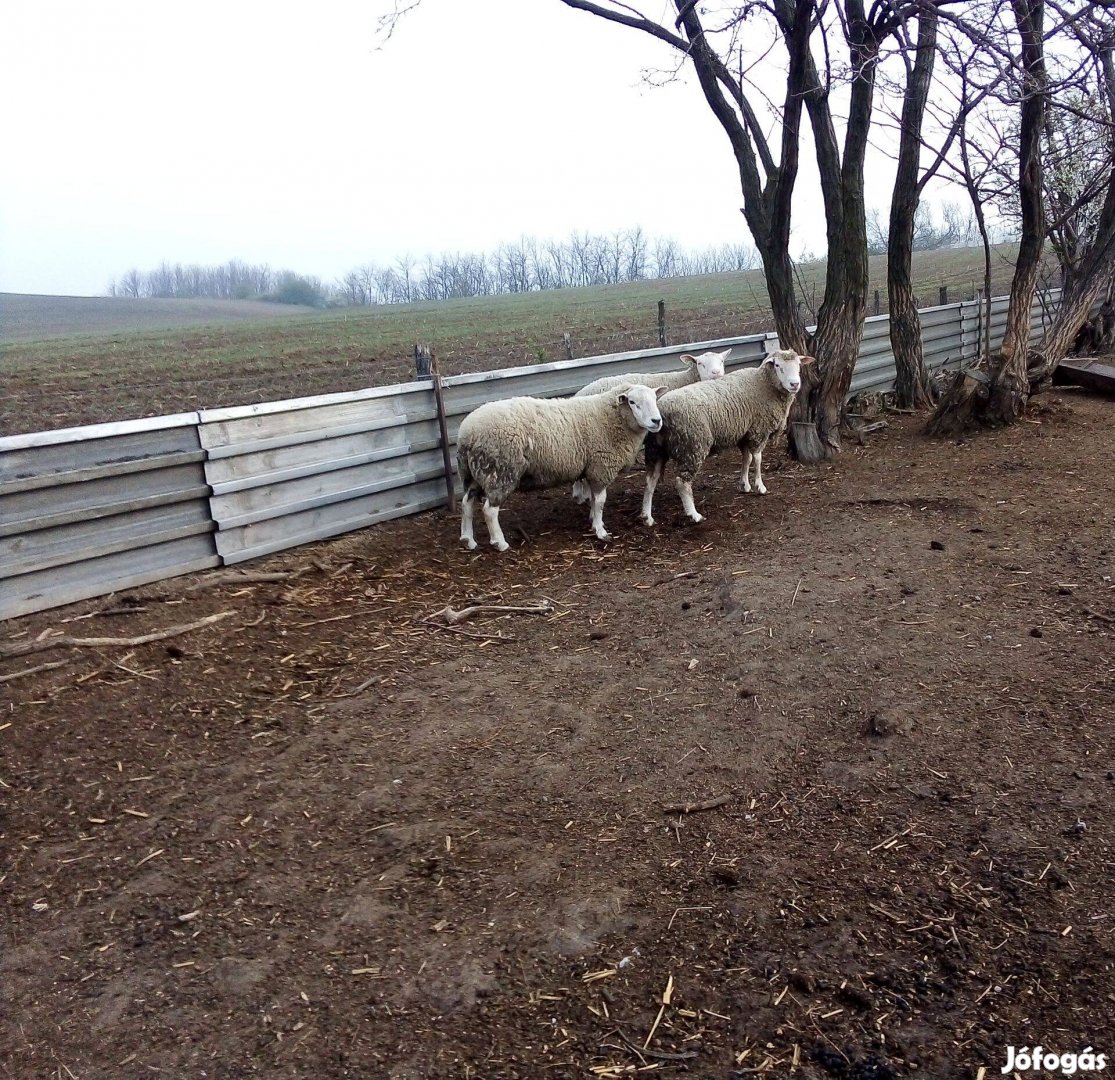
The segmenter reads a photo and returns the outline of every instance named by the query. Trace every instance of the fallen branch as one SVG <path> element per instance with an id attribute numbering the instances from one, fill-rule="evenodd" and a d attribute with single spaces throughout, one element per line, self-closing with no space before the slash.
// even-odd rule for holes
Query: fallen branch
<path id="1" fill-rule="evenodd" d="M 30 668 L 0 676 L 0 683 L 9 681 L 26 676 L 68 665 L 71 662 L 68 660 L 44 663 Z"/>
<path id="2" fill-rule="evenodd" d="M 312 565 L 305 565 L 293 571 L 278 571 L 274 572 L 225 570 L 210 575 L 200 581 L 184 588 L 183 592 L 194 592 L 229 584 L 244 584 L 265 583 L 292 580 L 302 576 L 316 567 Z"/>
<path id="3" fill-rule="evenodd" d="M 431 620 L 443 619 L 445 625 L 452 626 L 480 613 L 489 612 L 538 615 L 551 614 L 557 609 L 553 601 L 547 599 L 538 605 L 518 606 L 478 604 L 458 610 L 449 606 L 418 621 L 435 625 Z"/>
<path id="4" fill-rule="evenodd" d="M 729 793 L 700 802 L 677 804 L 667 804 L 662 807 L 662 813 L 672 813 L 687 814 L 714 809 L 724 805 L 732 800 Z"/>
<path id="5" fill-rule="evenodd" d="M 8 658 L 61 647 L 91 647 L 96 648 L 120 646 L 131 647 L 176 637 L 235 615 L 235 611 L 229 610 L 208 616 L 191 623 L 171 627 L 165 630 L 128 638 L 95 637 L 83 638 L 60 635 L 53 637 L 42 635 L 34 640 L 0 649 L 0 659 Z"/>

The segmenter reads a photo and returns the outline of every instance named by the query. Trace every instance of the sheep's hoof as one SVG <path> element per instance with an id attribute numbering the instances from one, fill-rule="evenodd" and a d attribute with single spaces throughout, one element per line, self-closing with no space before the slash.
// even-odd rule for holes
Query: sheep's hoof
<path id="1" fill-rule="evenodd" d="M 476 550 L 478 545 L 474 539 L 467 538 L 461 537 L 462 541 L 466 544 L 467 549 L 471 551 Z"/>
<path id="2" fill-rule="evenodd" d="M 693 515 L 689 515 L 691 522 L 695 524 L 698 524 L 704 520 L 703 516 L 699 514 L 695 514 Z"/>
<path id="3" fill-rule="evenodd" d="M 598 532 L 595 534 L 597 539 L 603 542 L 609 542 L 613 540 L 613 535 L 605 531 L 603 532 Z"/>
<path id="4" fill-rule="evenodd" d="M 497 542 L 492 540 L 492 546 L 496 547 L 497 550 L 502 553 L 509 550 L 510 546 L 506 541 Z"/>
<path id="5" fill-rule="evenodd" d="M 761 485 L 757 485 L 755 488 L 754 494 L 761 496 L 765 496 L 767 493 L 767 489 Z"/>
<path id="6" fill-rule="evenodd" d="M 656 523 L 652 517 L 648 516 L 643 516 L 641 519 L 644 524 L 649 527 L 654 527 Z"/>
<path id="7" fill-rule="evenodd" d="M 752 492 L 752 488 L 749 482 L 741 481 L 737 483 L 737 490 L 742 493 L 749 494 Z"/>

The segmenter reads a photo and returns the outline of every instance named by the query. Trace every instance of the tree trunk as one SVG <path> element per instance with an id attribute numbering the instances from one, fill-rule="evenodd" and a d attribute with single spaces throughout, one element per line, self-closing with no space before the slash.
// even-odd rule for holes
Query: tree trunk
<path id="1" fill-rule="evenodd" d="M 1029 374 L 1032 393 L 1044 387 L 1052 375 L 1053 369 L 1068 352 L 1096 301 L 1110 285 L 1115 274 L 1115 165 L 1113 165 L 1104 201 L 1095 228 L 1095 233 L 1080 260 L 1078 271 L 1062 292 L 1061 299 L 1053 324 L 1031 360 Z"/>
<path id="2" fill-rule="evenodd" d="M 1022 42 L 1021 57 L 1024 70 L 1020 128 L 1020 171 L 1021 239 L 1012 283 L 1004 338 L 1000 349 L 1001 363 L 993 377 L 986 418 L 992 424 L 1011 424 L 1024 412 L 1029 390 L 1027 367 L 1033 298 L 1037 287 L 1046 229 L 1042 167 L 1041 134 L 1044 129 L 1047 82 L 1044 65 L 1043 34 L 1044 0 L 1011 0 Z"/>
<path id="3" fill-rule="evenodd" d="M 864 178 L 864 163 L 871 121 L 879 46 L 867 21 L 862 0 L 847 0 L 847 32 L 854 76 L 851 84 L 846 132 L 842 156 L 836 136 L 827 94 L 808 48 L 808 37 L 799 45 L 803 93 L 811 124 L 826 214 L 828 253 L 824 299 L 810 348 L 817 362 L 802 370 L 802 387 L 790 411 L 789 450 L 797 460 L 809 463 L 825 460 L 841 451 L 840 434 L 843 407 L 858 356 L 867 306 L 869 273 Z M 786 31 L 787 0 L 775 5 L 789 47 L 793 41 Z"/>
<path id="4" fill-rule="evenodd" d="M 1028 362 L 1032 304 L 1038 280 L 1046 227 L 1043 193 L 1041 140 L 1048 89 L 1043 36 L 1044 0 L 1010 0 L 1021 42 L 1022 98 L 1020 113 L 1019 192 L 1021 212 L 1021 238 L 1012 282 L 1005 332 L 998 363 L 988 376 L 977 372 L 957 375 L 926 427 L 931 434 L 947 434 L 977 425 L 996 426 L 1015 423 L 1023 413 L 1029 394 Z"/>
<path id="5" fill-rule="evenodd" d="M 911 269 L 914 225 L 921 192 L 918 179 L 923 121 L 935 60 L 938 15 L 935 7 L 928 7 L 919 12 L 916 57 L 909 74 L 902 112 L 899 154 L 891 207 L 888 240 L 888 293 L 890 308 L 890 339 L 896 363 L 896 395 L 900 408 L 923 409 L 933 406 L 933 398 L 929 375 L 925 365 L 917 303 L 913 291 Z"/>

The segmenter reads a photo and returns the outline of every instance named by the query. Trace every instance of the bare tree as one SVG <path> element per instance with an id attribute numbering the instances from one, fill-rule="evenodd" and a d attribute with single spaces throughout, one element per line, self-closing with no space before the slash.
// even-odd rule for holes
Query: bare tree
<path id="1" fill-rule="evenodd" d="M 1051 164 L 1046 173 L 1046 200 L 1049 213 L 1049 237 L 1062 271 L 1063 292 L 1053 324 L 1029 359 L 1028 371 L 1032 390 L 1043 386 L 1067 351 L 1102 293 L 1110 290 L 1115 273 L 1115 33 L 1108 17 L 1091 10 L 1071 12 L 1058 0 L 1050 2 L 1085 55 L 1075 86 L 1052 101 L 1045 133 L 1045 148 Z"/>
<path id="2" fill-rule="evenodd" d="M 863 172 L 881 41 L 893 33 L 907 9 L 876 3 L 868 14 L 862 0 L 777 0 L 730 7 L 719 25 L 706 25 L 702 11 L 691 0 L 673 0 L 678 15 L 672 24 L 657 22 L 619 1 L 563 0 L 568 6 L 657 38 L 692 64 L 707 104 L 727 134 L 739 168 L 744 215 L 761 257 L 775 323 L 784 345 L 818 357 L 792 410 L 791 449 L 802 460 L 817 461 L 839 451 L 842 406 L 857 355 L 866 307 L 868 274 Z M 792 195 L 797 181 L 803 108 L 808 114 L 820 175 L 828 244 L 826 284 L 815 333 L 809 335 L 799 309 L 789 248 Z M 785 91 L 781 107 L 767 114 L 777 126 L 778 146 L 767 134 L 742 57 L 744 40 L 758 40 L 756 20 L 764 16 L 786 55 L 779 63 Z M 846 120 L 839 126 L 832 94 L 843 79 L 847 97 Z"/>
<path id="3" fill-rule="evenodd" d="M 922 347 L 920 319 L 912 281 L 912 254 L 917 242 L 918 216 L 929 208 L 919 204 L 924 185 L 935 170 L 929 171 L 919 180 L 923 124 L 937 50 L 938 11 L 934 5 L 927 5 L 918 12 L 918 35 L 913 63 L 906 56 L 907 76 L 901 119 L 898 159 L 887 234 L 889 322 L 889 332 L 896 363 L 896 396 L 901 407 L 918 409 L 927 408 L 934 402 Z"/>

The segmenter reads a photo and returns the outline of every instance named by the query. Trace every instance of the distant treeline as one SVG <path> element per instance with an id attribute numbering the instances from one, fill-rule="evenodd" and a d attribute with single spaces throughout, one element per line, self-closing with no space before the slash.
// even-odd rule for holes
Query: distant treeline
<path id="1" fill-rule="evenodd" d="M 255 266 L 235 259 L 221 265 L 210 266 L 161 263 L 156 269 L 148 271 L 131 270 L 109 283 L 108 292 L 110 296 L 158 298 L 265 299 L 283 303 L 321 305 L 327 301 L 328 288 L 317 278 L 303 276 L 287 270 L 275 272 L 265 264 Z"/>
<path id="2" fill-rule="evenodd" d="M 687 251 L 671 238 L 650 239 L 638 228 L 606 234 L 574 233 L 565 242 L 525 237 L 516 242 L 500 244 L 494 251 L 429 254 L 420 259 L 408 254 L 384 265 L 368 263 L 352 270 L 332 285 L 320 279 L 234 260 L 216 267 L 164 262 L 150 272 L 133 269 L 108 285 L 112 296 L 174 298 L 260 299 L 317 306 L 389 304 L 503 294 L 754 269 L 759 265 L 756 249 L 740 242 Z"/>
<path id="3" fill-rule="evenodd" d="M 110 284 L 109 295 L 139 297 L 257 299 L 314 306 L 391 304 L 516 293 L 751 270 L 760 266 L 756 248 L 744 243 L 730 243 L 688 250 L 670 238 L 649 238 L 640 227 L 603 234 L 573 232 L 567 240 L 540 240 L 531 236 L 497 246 L 493 251 L 428 254 L 422 260 L 406 254 L 387 264 L 368 263 L 350 271 L 332 285 L 317 278 L 233 260 L 217 267 L 163 263 L 153 271 L 132 270 Z M 970 245 L 975 227 L 953 207 L 946 206 L 943 225 L 937 227 L 927 206 L 920 211 L 915 250 Z M 871 252 L 886 251 L 886 230 L 877 210 L 868 217 Z"/>

